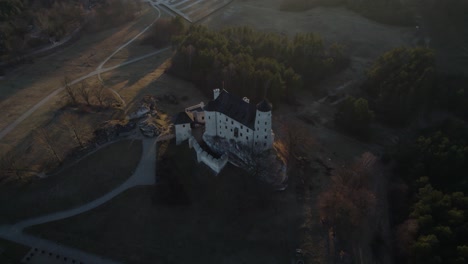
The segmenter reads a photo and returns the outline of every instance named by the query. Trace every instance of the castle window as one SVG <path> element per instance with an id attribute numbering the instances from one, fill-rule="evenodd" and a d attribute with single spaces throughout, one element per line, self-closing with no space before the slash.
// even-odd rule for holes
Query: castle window
<path id="1" fill-rule="evenodd" d="M 202 120 L 206 119 L 204 118 L 206 117 L 202 116 Z"/>
<path id="2" fill-rule="evenodd" d="M 211 119 L 209 115 L 208 118 L 209 119 Z"/>
<path id="3" fill-rule="evenodd" d="M 258 123 L 259 125 L 259 121 L 257 121 Z"/>
<path id="4" fill-rule="evenodd" d="M 240 128 L 243 129 L 243 128 L 242 124 Z"/>
<path id="5" fill-rule="evenodd" d="M 267 129 L 265 129 L 265 132 L 267 132 Z"/>
<path id="6" fill-rule="evenodd" d="M 233 129 L 230 129 L 231 132 L 233 132 Z"/>
<path id="7" fill-rule="evenodd" d="M 231 121 L 232 126 L 233 125 L 233 121 Z"/>
<path id="8" fill-rule="evenodd" d="M 266 143 L 264 143 L 264 147 L 266 147 Z"/>
<path id="9" fill-rule="evenodd" d="M 225 126 L 225 129 L 227 129 L 227 126 Z"/>
<path id="10" fill-rule="evenodd" d="M 257 140 L 259 136 L 257 134 Z"/>
<path id="11" fill-rule="evenodd" d="M 250 137 L 246 136 L 246 140 L 250 139 L 248 138 Z"/>
<path id="12" fill-rule="evenodd" d="M 237 137 L 238 137 L 238 128 L 235 128 L 234 131 L 234 136 Z"/>
<path id="13" fill-rule="evenodd" d="M 183 128 L 185 128 L 185 125 L 183 125 Z"/>
<path id="14" fill-rule="evenodd" d="M 226 123 L 228 120 L 228 118 L 226 118 Z"/>
<path id="15" fill-rule="evenodd" d="M 255 145 L 257 145 L 257 142 L 255 142 Z"/>
<path id="16" fill-rule="evenodd" d="M 265 136 L 265 139 L 267 139 L 267 136 Z"/>
<path id="17" fill-rule="evenodd" d="M 240 134 L 241 138 L 243 135 L 241 132 Z"/>
<path id="18" fill-rule="evenodd" d="M 267 125 L 267 122 L 265 122 L 265 125 Z"/>

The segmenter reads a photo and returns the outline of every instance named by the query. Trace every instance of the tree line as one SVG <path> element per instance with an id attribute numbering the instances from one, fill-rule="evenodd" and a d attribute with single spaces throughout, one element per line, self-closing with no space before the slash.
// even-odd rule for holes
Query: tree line
<path id="1" fill-rule="evenodd" d="M 468 263 L 468 222 L 466 217 L 468 212 L 468 198 L 465 193 L 468 187 L 468 181 L 466 177 L 468 170 L 468 127 L 465 122 L 458 119 L 450 119 L 437 126 L 428 128 L 414 136 L 405 139 L 393 150 L 392 155 L 395 162 L 395 173 L 396 177 L 393 181 L 394 187 L 398 181 L 403 188 L 395 188 L 390 200 L 393 216 L 392 223 L 395 227 L 396 255 L 398 262 L 421 263 Z"/>
<path id="2" fill-rule="evenodd" d="M 317 83 L 327 77 L 340 71 L 348 65 L 349 60 L 344 51 L 344 47 L 336 44 L 326 47 L 319 36 L 311 33 L 297 34 L 293 39 L 280 34 L 260 32 L 248 27 L 229 28 L 219 31 L 210 30 L 203 26 L 191 26 L 186 35 L 174 38 L 176 49 L 169 72 L 177 76 L 195 83 L 204 92 L 211 94 L 212 88 L 217 87 L 224 88 L 237 94 L 255 99 L 266 97 L 276 104 L 282 101 L 293 102 L 295 92 L 300 89 L 309 89 L 313 91 Z"/>
<path id="3" fill-rule="evenodd" d="M 368 70 L 366 79 L 361 88 L 360 97 L 348 97 L 339 105 L 335 118 L 337 126 L 359 137 L 370 136 L 370 125 L 374 117 L 377 121 L 393 126 L 404 127 L 418 119 L 434 123 L 427 118 L 441 112 L 451 117 L 422 129 L 413 130 L 399 137 L 399 143 L 391 148 L 382 158 L 383 162 L 391 162 L 394 175 L 390 185 L 391 224 L 394 228 L 394 238 L 395 262 L 400 263 L 468 263 L 468 222 L 466 218 L 468 211 L 468 199 L 465 192 L 468 188 L 468 181 L 466 177 L 468 170 L 468 126 L 465 121 L 468 114 L 468 98 L 465 93 L 466 77 L 460 76 L 456 78 L 438 72 L 435 65 L 434 52 L 426 48 L 400 48 L 394 49 L 380 56 Z M 324 196 L 329 200 L 340 196 Z"/>
<path id="4" fill-rule="evenodd" d="M 417 119 L 424 119 L 429 117 L 434 113 L 444 111 L 463 119 L 468 118 L 468 95 L 465 91 L 465 87 L 468 83 L 468 78 L 461 76 L 449 76 L 438 72 L 436 68 L 434 50 L 417 46 L 416 48 L 398 48 L 390 50 L 379 57 L 367 71 L 366 79 L 361 87 L 361 96 L 357 98 L 351 97 L 339 105 L 335 120 L 337 126 L 358 137 L 367 138 L 371 133 L 369 124 L 374 120 L 393 126 L 401 127 L 407 125 Z"/>

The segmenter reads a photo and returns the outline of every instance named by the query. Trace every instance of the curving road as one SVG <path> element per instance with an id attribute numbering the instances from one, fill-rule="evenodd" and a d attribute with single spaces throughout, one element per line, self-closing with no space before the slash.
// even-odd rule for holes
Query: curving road
<path id="1" fill-rule="evenodd" d="M 135 186 L 150 185 L 155 184 L 156 144 L 158 140 L 165 140 L 167 136 L 150 139 L 143 139 L 143 154 L 138 166 L 132 176 L 120 186 L 101 197 L 89 203 L 79 207 L 22 221 L 10 226 L 0 226 L 0 237 L 24 245 L 49 252 L 55 255 L 81 261 L 85 263 L 117 263 L 111 260 L 73 248 L 67 247 L 58 243 L 29 235 L 23 233 L 24 228 L 53 221 L 59 220 L 77 215 L 95 208 L 107 202 L 121 193 Z M 128 42 L 122 45 L 108 57 L 93 71 L 85 75 L 70 82 L 70 86 L 83 80 L 96 75 L 101 79 L 100 74 L 141 60 L 170 49 L 168 48 L 162 49 L 130 60 L 108 68 L 103 68 L 106 62 L 121 50 L 130 44 L 145 32 L 161 17 L 161 12 L 154 3 L 150 4 L 158 11 L 158 15 L 154 21 Z M 0 140 L 38 109 L 64 90 L 64 86 L 61 86 L 48 95 L 32 107 L 0 132 Z"/>
<path id="2" fill-rule="evenodd" d="M 87 263 L 113 263 L 113 261 L 76 249 L 70 248 L 57 243 L 39 238 L 23 233 L 23 230 L 28 227 L 54 221 L 56 221 L 74 216 L 93 209 L 100 206 L 125 191 L 133 187 L 155 184 L 156 143 L 160 140 L 166 139 L 163 137 L 149 139 L 145 138 L 142 142 L 143 146 L 143 153 L 140 161 L 133 175 L 117 188 L 97 199 L 91 202 L 73 209 L 58 212 L 22 221 L 10 226 L 0 226 L 0 237 L 35 248 L 52 252 L 56 255 L 65 256 L 71 259 L 75 259 Z"/>

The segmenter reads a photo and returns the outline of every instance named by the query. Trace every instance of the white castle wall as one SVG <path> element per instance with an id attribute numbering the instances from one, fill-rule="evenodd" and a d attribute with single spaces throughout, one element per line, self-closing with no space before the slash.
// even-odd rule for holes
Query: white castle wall
<path id="1" fill-rule="evenodd" d="M 193 136 L 189 136 L 189 145 L 191 148 L 193 147 L 197 155 L 197 160 L 199 163 L 202 162 L 209 167 L 218 174 L 224 167 L 227 164 L 228 160 L 228 155 L 224 154 L 218 159 L 215 158 L 205 151 L 204 151 L 196 140 Z"/>
<path id="2" fill-rule="evenodd" d="M 216 116 L 215 112 L 207 111 L 205 111 L 205 133 L 210 136 L 216 136 L 217 132 L 216 127 Z"/>
<path id="3" fill-rule="evenodd" d="M 215 127 L 216 131 L 216 135 L 227 140 L 231 140 L 232 139 L 241 144 L 250 147 L 252 147 L 254 136 L 254 130 L 251 129 L 231 118 L 230 117 L 216 111 L 216 125 Z M 235 134 L 237 128 L 237 136 Z"/>
<path id="4" fill-rule="evenodd" d="M 272 148 L 274 137 L 271 126 L 271 112 L 262 112 L 257 110 L 256 115 L 255 126 L 254 149 L 259 151 L 268 149 Z"/>
<path id="5" fill-rule="evenodd" d="M 178 145 L 182 142 L 187 139 L 191 136 L 191 129 L 190 124 L 179 124 L 175 125 L 176 144 L 177 145 Z"/>

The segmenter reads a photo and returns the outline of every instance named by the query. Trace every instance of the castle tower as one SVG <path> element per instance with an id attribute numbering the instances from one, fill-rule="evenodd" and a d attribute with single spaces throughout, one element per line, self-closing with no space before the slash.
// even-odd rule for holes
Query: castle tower
<path id="1" fill-rule="evenodd" d="M 257 106 L 255 124 L 254 150 L 261 151 L 266 150 L 272 148 L 273 144 L 272 121 L 271 123 L 272 117 L 271 113 L 272 105 L 264 98 Z"/>
<path id="2" fill-rule="evenodd" d="M 220 93 L 220 89 L 214 89 L 213 92 L 214 97 L 212 101 L 211 101 L 206 105 L 203 108 L 205 115 L 205 134 L 209 136 L 216 136 L 217 134 L 217 116 L 213 105 L 215 100 L 219 97 Z"/>

